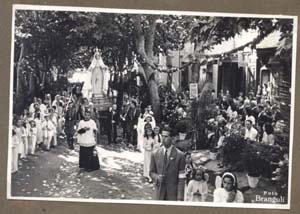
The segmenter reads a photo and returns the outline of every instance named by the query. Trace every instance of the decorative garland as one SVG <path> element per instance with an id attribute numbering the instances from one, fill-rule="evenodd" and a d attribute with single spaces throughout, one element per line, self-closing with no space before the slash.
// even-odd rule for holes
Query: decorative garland
<path id="1" fill-rule="evenodd" d="M 174 73 L 178 71 L 183 70 L 187 67 L 192 64 L 196 64 L 197 63 L 196 60 L 194 60 L 178 68 L 171 67 L 170 69 L 161 69 L 155 64 L 153 65 L 147 62 L 148 61 L 144 58 L 140 58 L 142 59 L 139 62 L 137 59 L 137 63 L 141 64 L 139 65 L 145 64 L 150 67 L 154 70 L 155 70 L 161 73 Z"/>

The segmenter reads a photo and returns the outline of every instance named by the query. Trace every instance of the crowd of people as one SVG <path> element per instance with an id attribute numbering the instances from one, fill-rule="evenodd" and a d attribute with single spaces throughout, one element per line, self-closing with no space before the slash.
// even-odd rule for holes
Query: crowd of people
<path id="1" fill-rule="evenodd" d="M 206 131 L 209 144 L 217 148 L 222 146 L 224 138 L 234 133 L 243 136 L 246 141 L 257 142 L 270 145 L 277 145 L 281 142 L 275 140 L 274 132 L 281 131 L 284 124 L 284 119 L 279 107 L 280 103 L 271 101 L 268 95 L 263 97 L 259 95 L 255 96 L 251 93 L 247 96 L 243 96 L 243 93 L 240 92 L 238 97 L 234 98 L 231 97 L 228 90 L 225 95 L 221 89 L 220 95 L 213 101 L 213 106 L 212 110 L 213 114 L 212 118 L 207 120 L 207 127 Z"/>
<path id="2" fill-rule="evenodd" d="M 68 96 L 65 95 L 61 96 L 57 94 L 52 102 L 50 94 L 47 94 L 43 100 L 40 98 L 34 97 L 32 102 L 28 108 L 25 108 L 21 115 L 13 115 L 12 138 L 12 172 L 16 172 L 18 169 L 18 163 L 22 160 L 26 160 L 27 155 L 35 155 L 36 151 L 40 149 L 47 151 L 57 146 L 57 142 L 58 137 L 65 134 L 64 130 L 65 120 L 65 110 L 66 106 L 69 102 L 68 100 Z"/>
<path id="3" fill-rule="evenodd" d="M 148 165 L 149 156 L 151 156 L 150 167 L 150 176 L 149 181 L 155 183 L 157 188 L 156 199 L 161 200 L 176 200 L 199 201 L 205 201 L 208 194 L 208 175 L 204 167 L 193 164 L 189 152 L 176 147 L 176 151 L 171 151 L 179 137 L 180 128 L 179 124 L 191 116 L 190 113 L 191 103 L 186 93 L 175 94 L 167 92 L 161 101 L 163 107 L 163 119 L 161 127 L 162 131 L 160 134 L 158 127 L 149 123 L 155 119 L 151 117 L 147 120 L 141 116 L 146 123 L 144 125 L 144 131 L 146 139 L 142 139 L 142 145 L 145 145 L 144 149 L 145 160 L 144 164 L 146 173 L 143 174 L 148 178 Z M 227 89 L 225 94 L 222 89 L 217 96 L 213 90 L 211 92 L 210 117 L 206 121 L 205 136 L 201 143 L 205 144 L 210 149 L 215 149 L 221 153 L 225 142 L 224 139 L 233 134 L 241 135 L 248 143 L 260 143 L 280 147 L 282 146 L 280 140 L 276 139 L 275 132 L 281 132 L 285 122 L 279 106 L 280 105 L 265 88 L 261 94 L 259 90 L 256 95 L 250 92 L 248 96 L 244 96 L 241 91 L 237 97 L 232 97 Z M 213 196 L 215 202 L 244 202 L 243 193 L 238 190 L 236 177 L 233 173 L 227 172 L 220 178 L 218 188 L 216 185 Z M 174 166 L 170 166 L 167 160 L 168 169 L 163 168 L 165 164 L 164 159 L 167 150 L 167 159 L 172 158 L 171 152 L 177 153 L 174 157 Z M 223 168 L 223 164 L 222 155 L 220 155 L 218 167 Z M 154 136 L 160 136 L 162 140 L 159 142 L 154 141 Z M 152 135 L 152 150 L 149 144 L 149 139 Z M 184 186 L 181 178 L 186 181 Z M 191 137 L 187 134 L 184 139 Z M 182 158 L 177 161 L 178 156 Z M 188 132 L 191 130 L 184 130 Z M 164 128 L 167 127 L 168 131 Z"/>
<path id="4" fill-rule="evenodd" d="M 88 171 L 99 169 L 99 162 L 95 147 L 97 143 L 99 134 L 104 130 L 108 138 L 108 144 L 118 144 L 118 130 L 122 129 L 122 141 L 131 146 L 142 153 L 144 157 L 143 167 L 143 175 L 147 182 L 153 183 L 156 188 L 156 200 L 164 200 L 207 201 L 209 176 L 204 166 L 195 166 L 191 157 L 191 153 L 177 148 L 174 143 L 182 129 L 178 124 L 190 117 L 191 101 L 188 96 L 188 92 L 179 94 L 167 92 L 161 97 L 162 111 L 162 122 L 158 126 L 151 105 L 141 108 L 141 104 L 136 98 L 125 95 L 122 108 L 120 114 L 117 113 L 117 105 L 113 104 L 107 111 L 107 118 L 105 122 L 99 120 L 98 113 L 88 99 L 83 97 L 80 105 L 76 107 L 76 99 L 69 94 L 56 95 L 53 102 L 50 95 L 46 95 L 44 100 L 35 97 L 32 104 L 19 116 L 14 116 L 12 134 L 12 172 L 17 172 L 19 162 L 26 159 L 27 155 L 35 155 L 36 150 L 41 149 L 48 151 L 53 147 L 57 146 L 57 139 L 60 135 L 65 138 L 70 150 L 74 150 L 74 141 L 76 137 L 79 148 L 79 168 Z M 251 92 L 248 97 L 240 93 L 238 97 L 233 98 L 227 90 L 225 94 L 222 89 L 217 96 L 214 91 L 211 92 L 213 108 L 211 110 L 213 116 L 206 121 L 205 138 L 203 142 L 211 148 L 222 149 L 225 137 L 235 132 L 243 135 L 246 140 L 259 142 L 272 145 L 276 144 L 274 136 L 274 130 L 279 127 L 283 118 L 278 104 L 273 101 L 267 90 L 254 96 Z M 238 189 L 236 176 L 230 172 L 226 172 L 220 179 L 219 184 L 214 191 L 213 196 L 215 202 L 244 202 L 243 195 Z M 183 139 L 191 138 L 188 133 Z M 223 167 L 222 159 L 218 167 Z M 192 130 L 184 130 L 189 133 Z"/>

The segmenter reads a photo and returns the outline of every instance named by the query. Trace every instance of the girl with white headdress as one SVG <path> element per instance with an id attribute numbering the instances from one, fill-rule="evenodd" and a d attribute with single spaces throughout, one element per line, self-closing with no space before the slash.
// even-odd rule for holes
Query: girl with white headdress
<path id="1" fill-rule="evenodd" d="M 22 137 L 22 141 L 23 149 L 21 154 L 21 158 L 26 158 L 28 153 L 28 133 L 29 135 L 28 130 L 28 123 L 27 119 L 25 119 L 22 124 L 21 129 Z"/>
<path id="2" fill-rule="evenodd" d="M 152 127 L 150 123 L 146 123 L 144 129 L 143 147 L 144 153 L 143 151 L 144 157 L 144 171 L 143 175 L 151 184 L 152 180 L 150 176 L 150 172 L 151 156 L 153 149 L 154 143 L 154 135 Z"/>
<path id="3" fill-rule="evenodd" d="M 150 114 L 144 114 L 144 126 L 148 123 L 150 123 L 152 127 L 155 127 L 156 126 L 156 122 L 154 117 Z"/>
<path id="4" fill-rule="evenodd" d="M 91 81 L 92 87 L 92 91 L 93 95 L 100 96 L 106 96 L 108 88 L 109 75 L 108 68 L 104 63 L 102 59 L 100 51 L 97 48 L 90 66 L 88 70 L 92 72 Z"/>
<path id="5" fill-rule="evenodd" d="M 242 192 L 241 192 L 237 189 L 238 187 L 237 180 L 236 176 L 232 173 L 228 172 L 225 172 L 222 177 L 221 179 L 221 183 L 220 187 L 215 189 L 214 192 L 214 202 L 222 202 L 224 203 L 229 202 L 227 203 L 233 202 L 238 203 L 242 203 L 244 202 L 244 198 Z"/>
<path id="6" fill-rule="evenodd" d="M 156 126 L 155 118 L 150 114 L 144 114 L 146 113 L 140 115 L 138 119 L 137 128 L 137 149 L 138 149 L 143 153 L 144 151 L 142 146 L 144 141 L 145 127 L 146 124 L 150 124 L 152 128 Z"/>
<path id="7" fill-rule="evenodd" d="M 22 137 L 22 121 L 21 119 L 17 119 L 16 125 L 14 129 L 15 132 L 18 139 L 17 140 L 18 144 L 16 145 L 18 145 L 17 149 L 18 151 L 18 155 L 20 159 L 23 155 L 24 157 L 24 149 Z"/>
<path id="8" fill-rule="evenodd" d="M 30 127 L 28 131 L 28 153 L 32 155 L 36 154 L 35 153 L 36 146 L 37 140 L 37 129 L 36 124 L 34 119 L 33 119 L 28 123 L 30 123 Z"/>

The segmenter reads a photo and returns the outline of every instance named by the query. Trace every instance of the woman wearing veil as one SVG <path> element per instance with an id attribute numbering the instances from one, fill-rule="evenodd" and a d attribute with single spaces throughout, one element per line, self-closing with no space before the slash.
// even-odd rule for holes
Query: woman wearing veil
<path id="1" fill-rule="evenodd" d="M 109 75 L 108 68 L 104 63 L 102 59 L 100 51 L 97 49 L 96 49 L 92 62 L 88 70 L 92 72 L 91 79 L 92 88 L 92 92 L 94 96 L 105 96 L 107 95 L 108 85 Z"/>

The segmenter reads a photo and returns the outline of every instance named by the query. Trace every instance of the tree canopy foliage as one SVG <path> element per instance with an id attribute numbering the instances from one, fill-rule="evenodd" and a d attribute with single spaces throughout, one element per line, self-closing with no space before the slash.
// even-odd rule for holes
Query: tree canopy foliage
<path id="1" fill-rule="evenodd" d="M 72 69 L 88 67 L 95 47 L 100 48 L 105 63 L 116 71 L 121 72 L 126 64 L 131 65 L 135 54 L 141 63 L 143 75 L 148 85 L 155 83 L 148 82 L 150 78 L 155 76 L 155 66 L 154 56 L 161 52 L 165 53 L 169 50 L 177 50 L 182 49 L 187 41 L 194 42 L 196 51 L 200 53 L 240 33 L 244 30 L 254 29 L 258 30 L 258 39 L 253 42 L 258 42 L 276 29 L 281 32 L 281 39 L 276 53 L 287 60 L 291 59 L 293 23 L 292 19 L 280 19 L 233 17 L 188 16 L 180 15 L 123 14 L 111 13 L 91 12 L 24 10 L 17 10 L 15 16 L 15 71 L 19 71 L 24 77 L 21 82 L 22 87 L 28 87 L 29 76 L 30 72 L 34 78 L 35 88 L 41 89 L 48 82 L 52 82 L 53 78 L 50 71 L 54 67 L 58 69 L 58 74 L 63 76 Z M 151 91 L 158 97 L 157 86 Z"/>

